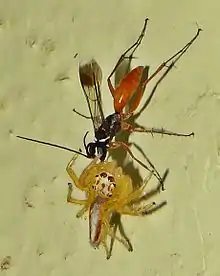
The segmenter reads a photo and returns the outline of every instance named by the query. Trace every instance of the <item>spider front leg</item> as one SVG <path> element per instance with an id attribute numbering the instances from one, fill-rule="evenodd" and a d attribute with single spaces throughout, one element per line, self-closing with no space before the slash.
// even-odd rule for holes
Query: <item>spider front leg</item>
<path id="1" fill-rule="evenodd" d="M 86 205 L 77 213 L 76 217 L 80 217 L 86 212 L 88 208 L 87 204 L 87 200 L 80 200 L 72 197 L 72 194 L 73 188 L 71 183 L 68 183 L 68 187 L 67 200 L 68 203 L 71 203 L 79 205 Z"/>
<path id="2" fill-rule="evenodd" d="M 154 133 L 164 135 L 174 136 L 187 137 L 194 136 L 194 132 L 188 133 L 180 133 L 174 132 L 161 128 L 150 128 L 139 126 L 141 127 L 135 127 L 130 124 L 126 122 L 122 122 L 121 129 L 122 127 L 122 130 L 131 132 L 136 132 L 149 133 L 153 135 Z"/>
<path id="3" fill-rule="evenodd" d="M 68 174 L 77 188 L 83 191 L 85 191 L 85 186 L 82 185 L 85 183 L 81 183 L 74 170 L 73 169 L 73 165 L 78 157 L 78 154 L 75 154 L 71 160 L 69 162 L 66 168 L 66 170 Z M 88 170 L 93 166 L 94 166 L 94 163 L 97 163 L 98 158 L 99 160 L 99 155 L 98 157 L 94 158 L 90 164 L 84 169 L 84 172 Z"/>
<path id="4" fill-rule="evenodd" d="M 70 203 L 81 205 L 85 205 L 87 202 L 87 200 L 82 200 L 76 199 L 72 197 L 73 188 L 72 183 L 68 183 L 68 189 L 67 198 L 67 202 Z"/>
<path id="5" fill-rule="evenodd" d="M 76 216 L 79 217 L 81 217 L 85 212 L 88 209 L 87 204 L 87 200 L 80 200 L 72 197 L 73 185 L 70 183 L 68 183 L 68 187 L 67 200 L 68 203 L 71 203 L 79 205 L 86 205 L 78 212 Z M 83 188 L 80 183 L 79 179 L 74 171 L 72 167 L 78 157 L 78 154 L 75 154 L 71 160 L 69 162 L 66 168 L 66 170 L 72 180 L 77 188 L 81 190 L 83 190 Z"/>
<path id="6" fill-rule="evenodd" d="M 66 170 L 68 174 L 74 183 L 77 188 L 81 189 L 79 181 L 79 179 L 74 171 L 72 167 L 78 157 L 78 154 L 75 154 L 69 162 L 66 168 Z"/>

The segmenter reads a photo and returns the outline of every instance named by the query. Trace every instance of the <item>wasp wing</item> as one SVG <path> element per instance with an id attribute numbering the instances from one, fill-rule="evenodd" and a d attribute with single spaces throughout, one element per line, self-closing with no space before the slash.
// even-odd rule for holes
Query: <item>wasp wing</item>
<path id="1" fill-rule="evenodd" d="M 102 123 L 104 119 L 104 114 L 102 108 L 102 103 L 101 92 L 100 88 L 102 80 L 102 71 L 100 67 L 97 62 L 93 59 L 89 62 L 79 66 L 79 76 L 82 88 L 87 102 L 91 118 L 93 123 L 94 129 L 95 131 L 99 128 Z"/>

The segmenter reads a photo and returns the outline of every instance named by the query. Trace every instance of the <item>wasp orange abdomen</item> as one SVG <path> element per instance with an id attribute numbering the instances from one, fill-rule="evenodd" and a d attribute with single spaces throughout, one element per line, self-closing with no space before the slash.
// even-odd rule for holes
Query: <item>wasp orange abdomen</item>
<path id="1" fill-rule="evenodd" d="M 131 71 L 124 77 L 116 88 L 114 92 L 114 107 L 116 112 L 120 113 L 129 101 L 133 95 L 133 94 L 136 90 L 140 82 L 140 80 L 144 67 L 142 66 L 138 66 Z"/>

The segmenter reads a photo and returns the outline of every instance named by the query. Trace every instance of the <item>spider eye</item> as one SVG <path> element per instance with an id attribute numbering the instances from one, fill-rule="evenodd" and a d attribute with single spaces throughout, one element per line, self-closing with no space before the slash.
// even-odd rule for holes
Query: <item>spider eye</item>
<path id="1" fill-rule="evenodd" d="M 107 178 L 107 173 L 103 172 L 100 174 L 100 176 L 105 178 L 106 176 Z"/>
<path id="2" fill-rule="evenodd" d="M 109 176 L 108 179 L 110 182 L 114 182 L 114 178 L 111 176 Z"/>

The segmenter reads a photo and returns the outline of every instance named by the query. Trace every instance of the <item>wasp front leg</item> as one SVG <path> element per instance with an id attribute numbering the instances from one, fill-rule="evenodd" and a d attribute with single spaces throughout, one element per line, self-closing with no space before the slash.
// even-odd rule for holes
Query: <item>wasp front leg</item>
<path id="1" fill-rule="evenodd" d="M 154 134 L 159 134 L 163 135 L 176 136 L 185 137 L 194 136 L 194 132 L 188 133 L 179 133 L 167 130 L 163 128 L 150 128 L 139 126 L 140 127 L 135 127 L 132 125 L 126 122 L 122 122 L 121 129 L 122 127 L 122 130 L 131 132 L 136 132 L 149 133 L 153 135 Z"/>
<path id="2" fill-rule="evenodd" d="M 115 89 L 112 84 L 111 79 L 111 78 L 114 74 L 123 61 L 126 57 L 128 55 L 129 55 L 128 59 L 132 59 L 134 53 L 140 45 L 142 41 L 145 34 L 146 29 L 148 20 L 148 18 L 146 18 L 144 22 L 144 26 L 143 27 L 141 33 L 136 41 L 122 54 L 114 68 L 109 76 L 107 80 L 108 86 L 113 97 L 114 99 L 115 95 Z"/>

